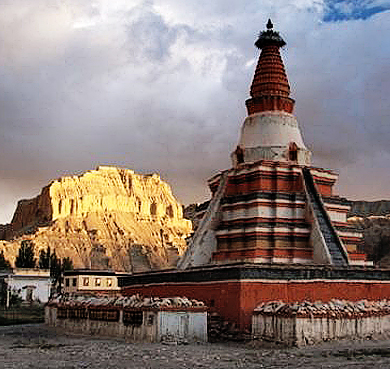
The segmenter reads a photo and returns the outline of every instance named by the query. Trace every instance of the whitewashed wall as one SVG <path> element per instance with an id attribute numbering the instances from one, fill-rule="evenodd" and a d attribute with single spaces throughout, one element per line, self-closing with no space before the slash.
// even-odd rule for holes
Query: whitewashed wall
<path id="1" fill-rule="evenodd" d="M 390 333 L 390 315 L 353 318 L 303 318 L 289 317 L 267 316 L 259 314 L 255 314 L 252 318 L 252 334 L 254 338 L 270 340 L 292 346 L 299 346 L 318 343 L 323 341 L 345 339 L 358 339 L 376 336 Z"/>
<path id="2" fill-rule="evenodd" d="M 179 340 L 187 340 L 195 342 L 207 342 L 207 313 L 205 323 L 205 312 L 179 312 L 161 311 L 158 315 L 159 323 L 157 340 L 162 341 L 167 338 L 171 337 L 176 338 Z"/>
<path id="3" fill-rule="evenodd" d="M 34 277 L 15 275 L 7 279 L 7 283 L 12 290 L 20 291 L 20 296 L 25 302 L 28 296 L 26 296 L 28 288 L 32 288 L 32 301 L 38 301 L 38 300 L 42 303 L 47 303 L 49 299 L 50 295 L 51 280 L 50 277 L 44 278 L 40 277 L 34 278 Z"/>
<path id="4" fill-rule="evenodd" d="M 174 341 L 201 342 L 207 342 L 207 311 L 202 311 L 198 312 L 190 311 L 143 311 L 143 324 L 138 326 L 123 323 L 123 309 L 119 311 L 119 321 L 109 321 L 85 319 L 66 319 L 58 318 L 57 313 L 57 307 L 53 306 L 47 306 L 45 310 L 45 323 L 51 326 L 70 332 L 80 334 L 100 336 L 120 337 L 132 342 L 159 342 L 167 340 Z"/>

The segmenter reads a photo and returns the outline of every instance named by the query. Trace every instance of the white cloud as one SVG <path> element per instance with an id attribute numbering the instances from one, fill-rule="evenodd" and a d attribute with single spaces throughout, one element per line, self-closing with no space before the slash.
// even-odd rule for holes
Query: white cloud
<path id="1" fill-rule="evenodd" d="M 384 12 L 365 21 L 326 23 L 322 21 L 324 6 L 323 1 L 257 1 L 184 1 L 170 0 L 140 1 L 89 1 L 69 0 L 57 4 L 44 0 L 15 0 L 2 3 L 0 14 L 0 127 L 0 183 L 25 183 L 36 192 L 28 191 L 26 186 L 9 186 L 2 192 L 0 222 L 10 221 L 13 199 L 37 194 L 40 187 L 58 176 L 90 169 L 101 163 L 116 164 L 144 172 L 157 171 L 174 186 L 175 192 L 183 202 L 202 201 L 207 194 L 206 179 L 212 174 L 229 166 L 229 154 L 237 142 L 258 52 L 252 44 L 270 16 L 288 43 L 283 55 L 297 105 L 297 112 L 308 146 L 312 146 L 317 164 L 342 169 L 376 155 L 386 147 L 390 134 L 384 121 L 388 115 L 387 100 L 390 90 L 386 78 L 390 54 L 387 37 L 390 14 Z M 353 188 L 340 188 L 353 192 Z"/>

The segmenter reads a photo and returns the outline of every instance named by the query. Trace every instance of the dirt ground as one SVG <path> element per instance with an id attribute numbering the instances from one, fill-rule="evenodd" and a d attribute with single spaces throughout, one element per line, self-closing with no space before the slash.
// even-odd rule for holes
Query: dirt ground
<path id="1" fill-rule="evenodd" d="M 318 346 L 301 348 L 284 348 L 262 343 L 216 343 L 185 345 L 149 344 L 133 344 L 118 340 L 66 335 L 65 333 L 57 334 L 54 329 L 47 327 L 43 324 L 30 324 L 32 325 L 0 327 L 0 368 L 40 368 L 88 368 L 99 369 L 122 368 L 141 369 L 222 368 L 300 368 L 305 369 L 318 368 L 368 368 L 373 369 L 390 368 L 390 340 L 378 341 L 349 341 L 326 343 Z"/>

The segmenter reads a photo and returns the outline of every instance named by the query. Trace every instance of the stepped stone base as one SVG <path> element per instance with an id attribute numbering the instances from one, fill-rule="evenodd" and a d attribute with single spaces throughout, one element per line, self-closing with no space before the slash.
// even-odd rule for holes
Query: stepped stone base
<path id="1" fill-rule="evenodd" d="M 215 219 L 210 229 L 215 234 L 216 246 L 211 259 L 215 263 L 253 262 L 260 263 L 284 263 L 288 264 L 303 263 L 310 264 L 314 263 L 336 265 L 372 265 L 359 250 L 363 235 L 347 222 L 347 214 L 350 208 L 346 199 L 333 194 L 333 187 L 338 177 L 333 171 L 314 167 L 304 167 L 292 162 L 277 162 L 269 160 L 260 160 L 253 163 L 244 163 L 211 178 L 208 183 L 215 199 L 219 190 L 223 175 L 228 177 Z M 199 242 L 202 249 L 210 249 L 210 245 L 205 242 Z M 203 213 L 207 215 L 208 209 Z"/>

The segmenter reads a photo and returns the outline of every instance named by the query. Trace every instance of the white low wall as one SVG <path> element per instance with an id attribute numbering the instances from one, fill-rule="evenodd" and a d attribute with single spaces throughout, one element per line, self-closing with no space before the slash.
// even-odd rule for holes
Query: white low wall
<path id="1" fill-rule="evenodd" d="M 294 317 L 288 317 L 254 314 L 252 318 L 252 333 L 253 337 L 281 343 L 288 345 L 299 346 L 318 343 L 324 341 L 348 338 L 354 339 L 361 338 L 368 338 L 375 335 L 390 334 L 390 315 L 350 318 Z"/>
<path id="2" fill-rule="evenodd" d="M 64 317 L 63 313 L 59 312 L 58 306 L 46 306 L 45 313 L 45 323 L 49 325 L 65 331 L 80 334 L 107 337 L 119 337 L 131 342 L 160 342 L 168 339 L 170 340 L 192 342 L 207 342 L 207 311 L 175 311 L 137 310 L 130 311 L 140 315 L 141 319 L 137 321 L 132 321 L 126 320 L 126 311 L 122 309 L 109 310 L 111 313 L 111 320 L 104 319 L 91 319 L 88 309 L 84 309 L 85 315 L 77 318 Z M 108 309 L 100 309 L 104 312 Z"/>

